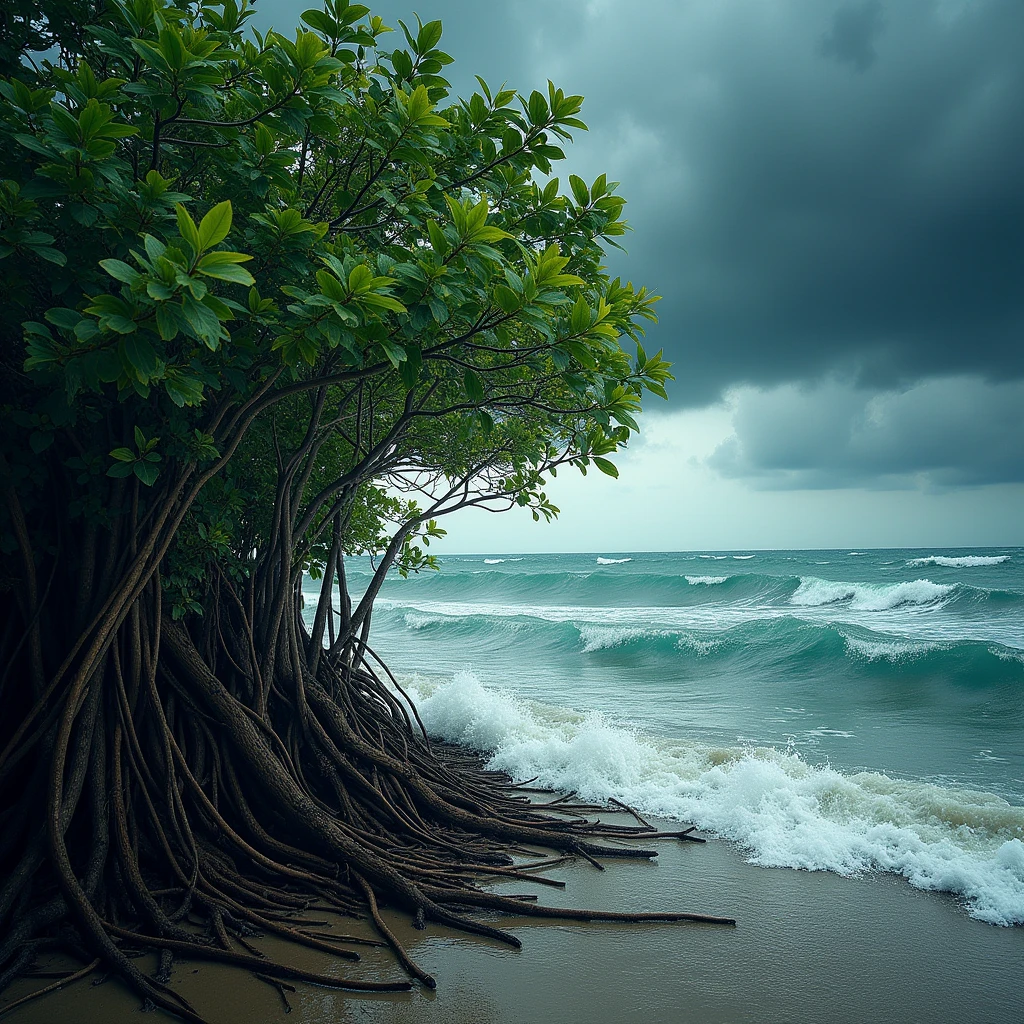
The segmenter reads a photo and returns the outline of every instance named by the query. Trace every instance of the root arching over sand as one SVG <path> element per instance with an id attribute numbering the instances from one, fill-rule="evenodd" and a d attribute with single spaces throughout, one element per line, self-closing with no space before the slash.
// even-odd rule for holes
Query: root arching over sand
<path id="1" fill-rule="evenodd" d="M 250 972 L 280 989 L 299 981 L 358 991 L 400 991 L 436 981 L 416 964 L 380 915 L 382 904 L 405 911 L 419 928 L 433 922 L 519 947 L 514 934 L 470 916 L 474 908 L 510 915 L 593 921 L 701 921 L 731 925 L 732 920 L 685 912 L 620 913 L 544 907 L 532 897 L 500 895 L 479 886 L 504 879 L 561 886 L 537 871 L 572 858 L 651 858 L 650 839 L 694 839 L 689 830 L 660 833 L 636 814 L 636 824 L 605 824 L 586 815 L 601 809 L 563 798 L 540 803 L 469 751 L 430 742 L 400 688 L 381 679 L 364 638 L 337 646 L 308 665 L 309 637 L 297 611 L 282 632 L 287 647 L 268 686 L 260 674 L 243 601 L 231 602 L 201 636 L 161 615 L 158 579 L 154 576 L 108 636 L 55 693 L 42 692 L 3 752 L 0 782 L 20 781 L 21 797 L 6 804 L 0 852 L 9 868 L 0 896 L 3 931 L 0 986 L 5 987 L 47 950 L 58 949 L 82 962 L 83 968 L 39 990 L 39 995 L 100 968 L 116 973 L 144 999 L 188 1021 L 202 1021 L 201 1012 L 167 986 L 174 959 L 218 961 Z M 261 933 L 354 962 L 366 941 L 311 924 L 331 911 L 342 929 L 345 916 L 369 917 L 409 980 L 371 981 L 312 973 L 266 957 L 250 940 Z M 132 955 L 143 949 L 160 953 L 157 974 L 143 974 Z M 45 826 L 37 818 L 41 800 L 47 809 Z M 23 1003 L 0 1004 L 0 1015 Z"/>

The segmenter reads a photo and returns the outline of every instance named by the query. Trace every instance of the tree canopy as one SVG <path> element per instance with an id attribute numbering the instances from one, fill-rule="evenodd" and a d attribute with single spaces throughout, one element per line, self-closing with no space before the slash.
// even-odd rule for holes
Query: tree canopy
<path id="1" fill-rule="evenodd" d="M 605 273 L 602 255 L 626 230 L 615 182 L 551 176 L 580 121 L 581 100 L 551 85 L 526 95 L 484 83 L 470 98 L 451 100 L 439 21 L 387 27 L 363 5 L 330 0 L 290 34 L 255 29 L 248 0 L 175 7 L 163 0 L 68 5 L 54 62 L 27 59 L 49 25 L 4 15 L 0 54 L 10 75 L 0 82 L 0 385 L 4 636 L 0 640 L 0 878 L 0 988 L 66 917 L 74 921 L 84 944 L 150 999 L 192 1020 L 196 1013 L 134 967 L 120 948 L 127 935 L 160 948 L 232 952 L 245 922 L 270 927 L 248 898 L 252 871 L 279 878 L 280 900 L 317 899 L 376 907 L 375 894 L 418 915 L 508 937 L 445 908 L 451 902 L 508 908 L 451 874 L 451 831 L 475 836 L 478 868 L 495 860 L 494 842 L 531 842 L 584 851 L 579 831 L 484 789 L 472 766 L 434 752 L 369 644 L 372 603 L 387 571 L 414 572 L 435 564 L 425 550 L 443 515 L 471 505 L 557 513 L 544 488 L 562 466 L 617 475 L 612 456 L 630 440 L 645 391 L 664 397 L 670 367 L 639 342 L 656 297 Z M 346 555 L 376 554 L 374 581 L 353 604 L 345 578 Z M 213 947 L 181 925 L 181 906 L 201 906 L 212 924 Z M 321 596 L 311 627 L 301 618 L 301 574 L 321 579 Z M 436 878 L 408 851 L 427 844 Z"/>

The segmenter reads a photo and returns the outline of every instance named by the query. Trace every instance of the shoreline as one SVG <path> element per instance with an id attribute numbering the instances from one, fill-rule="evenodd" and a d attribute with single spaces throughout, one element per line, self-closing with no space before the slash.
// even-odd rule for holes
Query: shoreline
<path id="1" fill-rule="evenodd" d="M 562 864 L 548 873 L 568 883 L 564 891 L 515 880 L 487 887 L 502 893 L 536 891 L 544 905 L 619 911 L 683 911 L 736 917 L 737 928 L 698 924 L 602 924 L 501 917 L 500 922 L 523 941 L 523 950 L 431 925 L 417 932 L 406 916 L 389 912 L 385 916 L 415 961 L 438 979 L 436 992 L 418 986 L 408 994 L 369 995 L 297 985 L 288 1015 L 277 991 L 246 974 L 208 963 L 176 961 L 170 984 L 214 1024 L 415 1024 L 538 1024 L 641 1019 L 650 1024 L 691 1019 L 712 1022 L 909 1021 L 1003 1024 L 1019 1019 L 1019 966 L 1024 960 L 1024 928 L 1001 928 L 970 919 L 951 895 L 918 890 L 891 873 L 849 879 L 830 873 L 753 866 L 728 842 L 709 836 L 705 846 L 663 839 L 655 862 L 616 861 L 601 873 L 583 860 Z M 27 1005 L 6 1018 L 16 1024 L 98 1024 L 133 1019 L 140 1002 L 116 981 L 96 987 L 87 979 Z M 404 976 L 388 952 L 359 947 L 364 962 L 354 966 L 310 950 L 288 947 L 287 963 L 351 977 L 378 980 Z M 350 934 L 375 935 L 370 925 L 345 918 L 336 927 Z M 5 1003 L 45 983 L 23 979 L 7 990 Z M 271 952 L 276 940 L 259 939 L 256 944 Z M 679 824 L 653 818 L 651 823 L 667 829 Z"/>

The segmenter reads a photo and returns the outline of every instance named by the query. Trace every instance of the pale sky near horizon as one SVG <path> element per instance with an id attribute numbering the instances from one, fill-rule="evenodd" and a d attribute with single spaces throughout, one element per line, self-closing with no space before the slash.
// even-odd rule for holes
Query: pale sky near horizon
<path id="1" fill-rule="evenodd" d="M 547 492 L 564 513 L 555 524 L 534 524 L 527 514 L 459 513 L 441 552 L 1024 545 L 1024 13 L 1020 0 L 637 0 L 626 7 L 603 0 L 523 0 L 498 6 L 471 0 L 367 0 L 387 22 L 442 19 L 454 95 L 477 89 L 473 74 L 527 91 L 554 82 L 587 98 L 582 115 L 592 130 L 578 137 L 559 173 L 618 179 L 632 228 L 610 268 L 665 296 L 647 347 L 664 349 L 678 376 L 668 404 L 650 398 L 640 436 L 618 460 L 620 480 L 561 474 Z M 257 0 L 261 23 L 289 30 L 301 8 L 281 0 Z"/>

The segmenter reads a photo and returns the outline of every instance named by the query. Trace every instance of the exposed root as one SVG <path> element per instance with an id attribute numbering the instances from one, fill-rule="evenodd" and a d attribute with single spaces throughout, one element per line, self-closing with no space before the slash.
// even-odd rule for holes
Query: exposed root
<path id="1" fill-rule="evenodd" d="M 281 616 L 275 665 L 258 666 L 244 599 L 218 608 L 216 627 L 197 635 L 162 615 L 159 577 L 154 575 L 133 604 L 98 620 L 58 684 L 47 684 L 0 737 L 7 749 L 0 759 L 0 867 L 9 882 L 0 892 L 0 989 L 30 968 L 39 948 L 61 944 L 90 965 L 2 1008 L 0 1014 L 99 969 L 118 976 L 146 1003 L 198 1024 L 202 1013 L 168 987 L 174 961 L 207 960 L 240 968 L 275 988 L 287 1010 L 294 982 L 360 992 L 408 992 L 412 981 L 336 977 L 293 967 L 261 951 L 257 937 L 264 935 L 356 963 L 360 947 L 387 946 L 408 977 L 432 989 L 436 980 L 414 962 L 384 917 L 382 906 L 406 912 L 418 928 L 433 922 L 519 948 L 517 936 L 471 915 L 473 911 L 576 921 L 736 923 L 731 919 L 686 912 L 622 913 L 545 907 L 534 894 L 498 895 L 479 886 L 507 879 L 563 889 L 565 882 L 538 873 L 578 858 L 604 871 L 603 859 L 654 858 L 653 840 L 701 840 L 688 829 L 661 833 L 625 804 L 636 825 L 594 818 L 605 807 L 511 782 L 470 752 L 428 739 L 396 690 L 372 670 L 359 637 L 307 663 L 309 640 L 297 611 Z M 380 939 L 349 935 L 343 921 L 368 916 Z M 134 962 L 144 951 L 158 954 L 157 971 L 146 976 Z M 41 833 L 31 810 L 46 792 L 47 830 Z"/>

